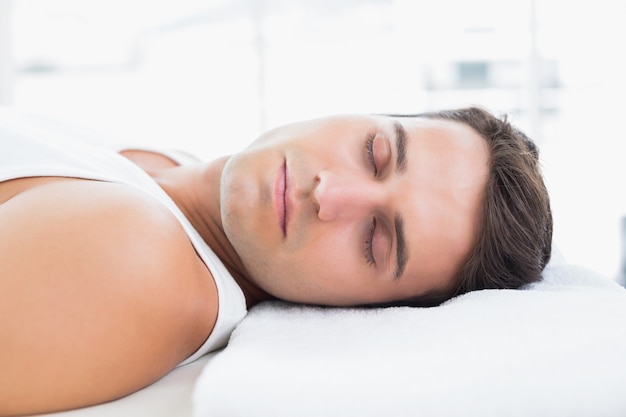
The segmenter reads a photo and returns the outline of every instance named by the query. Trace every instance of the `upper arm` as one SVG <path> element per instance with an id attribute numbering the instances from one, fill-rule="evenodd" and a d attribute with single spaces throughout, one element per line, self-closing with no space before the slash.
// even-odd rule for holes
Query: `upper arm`
<path id="1" fill-rule="evenodd" d="M 198 287 L 202 269 L 186 236 L 171 214 L 125 188 L 113 184 L 78 181 L 57 184 L 30 194 L 25 193 L 0 206 L 0 308 L 0 370 L 1 414 L 15 405 L 29 412 L 74 407 L 106 401 L 128 394 L 158 379 L 193 351 L 194 341 L 187 340 L 199 326 L 193 319 L 203 307 L 192 294 Z"/>

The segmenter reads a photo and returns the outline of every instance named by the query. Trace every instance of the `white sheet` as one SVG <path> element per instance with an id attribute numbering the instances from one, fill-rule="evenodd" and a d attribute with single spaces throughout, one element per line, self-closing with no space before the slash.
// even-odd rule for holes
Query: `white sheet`
<path id="1" fill-rule="evenodd" d="M 229 345 L 206 365 L 194 391 L 194 417 L 242 417 L 423 416 L 567 416 L 626 417 L 626 289 L 579 266 L 555 265 L 547 268 L 545 281 L 524 290 L 488 290 L 463 295 L 436 308 L 331 309 L 297 306 L 277 302 L 267 303 L 254 308 L 234 332 Z"/>

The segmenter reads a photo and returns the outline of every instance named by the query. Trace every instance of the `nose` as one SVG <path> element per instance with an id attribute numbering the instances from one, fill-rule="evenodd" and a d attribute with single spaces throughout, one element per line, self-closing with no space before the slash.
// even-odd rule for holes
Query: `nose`
<path id="1" fill-rule="evenodd" d="M 375 185 L 364 179 L 356 177 L 348 177 L 329 171 L 322 171 L 316 176 L 317 183 L 313 195 L 315 201 L 318 209 L 318 216 L 320 220 L 327 221 L 338 219 L 344 219 L 356 216 L 361 216 L 371 212 L 381 197 L 381 191 L 377 190 Z"/>

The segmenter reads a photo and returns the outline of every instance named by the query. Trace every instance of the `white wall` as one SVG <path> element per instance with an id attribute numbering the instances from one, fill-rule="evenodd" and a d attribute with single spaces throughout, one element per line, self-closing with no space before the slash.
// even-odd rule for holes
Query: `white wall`
<path id="1" fill-rule="evenodd" d="M 12 0 L 0 0 L 0 105 L 9 105 L 13 103 L 13 71 L 14 71 L 12 55 Z"/>

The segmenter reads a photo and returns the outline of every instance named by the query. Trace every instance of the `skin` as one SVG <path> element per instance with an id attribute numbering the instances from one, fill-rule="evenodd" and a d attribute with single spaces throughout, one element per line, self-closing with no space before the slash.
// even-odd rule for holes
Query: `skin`
<path id="1" fill-rule="evenodd" d="M 232 274 L 244 292 L 248 306 L 273 298 L 324 305 L 349 305 L 384 302 L 449 287 L 455 272 L 472 246 L 482 192 L 487 176 L 488 149 L 483 139 L 466 126 L 447 121 L 364 116 L 338 116 L 289 125 L 266 133 L 241 153 L 203 164 L 180 167 L 160 154 L 130 150 L 123 154 L 145 169 L 172 198 Z M 151 384 L 197 350 L 211 332 L 217 316 L 218 298 L 212 275 L 199 258 L 178 221 L 161 204 L 127 186 L 95 181 L 51 177 L 18 179 L 0 183 L 0 328 L 6 337 L 0 338 L 0 415 L 37 413 L 80 407 L 118 398 Z M 405 236 L 407 261 L 400 278 L 396 278 L 396 219 L 401 216 Z M 397 121 L 406 129 L 405 169 L 396 171 Z M 372 138 L 374 167 L 365 147 Z M 374 260 L 368 258 L 370 230 Z"/>

